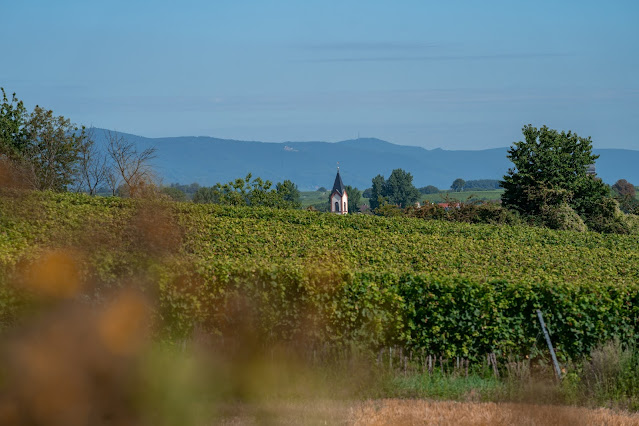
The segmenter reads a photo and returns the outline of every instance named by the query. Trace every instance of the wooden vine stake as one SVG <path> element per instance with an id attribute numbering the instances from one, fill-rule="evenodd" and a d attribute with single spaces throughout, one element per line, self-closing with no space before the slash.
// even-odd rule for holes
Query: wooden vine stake
<path id="1" fill-rule="evenodd" d="M 494 376 L 499 379 L 499 371 L 498 369 L 496 356 L 494 352 L 488 354 L 488 357 L 489 365 L 492 365 Z"/>
<path id="2" fill-rule="evenodd" d="M 552 359 L 556 375 L 556 377 L 560 380 L 562 379 L 561 375 L 561 371 L 551 342 L 550 337 L 545 324 L 541 310 L 537 310 L 537 315 L 549 349 Z"/>

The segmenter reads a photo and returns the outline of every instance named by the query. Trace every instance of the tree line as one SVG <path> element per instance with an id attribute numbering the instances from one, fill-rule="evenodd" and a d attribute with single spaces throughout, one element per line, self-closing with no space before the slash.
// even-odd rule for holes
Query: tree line
<path id="1" fill-rule="evenodd" d="M 23 102 L 17 98 L 14 92 L 9 99 L 4 88 L 0 88 L 2 95 L 0 107 L 0 184 L 5 187 L 40 190 L 65 191 L 72 190 L 95 195 L 101 187 L 108 187 L 112 195 L 141 196 L 157 190 L 156 182 L 150 163 L 155 156 L 155 148 L 149 148 L 139 151 L 134 144 L 115 132 L 105 132 L 106 147 L 97 147 L 95 129 L 76 125 L 63 116 L 57 116 L 50 110 L 36 105 L 32 111 L 28 111 Z"/>
<path id="2" fill-rule="evenodd" d="M 235 180 L 224 184 L 218 183 L 211 187 L 199 187 L 195 192 L 193 196 L 193 202 L 198 203 L 209 203 L 236 206 L 260 206 L 276 208 L 291 208 L 295 209 L 301 207 L 300 198 L 300 193 L 296 185 L 291 180 L 285 180 L 273 186 L 272 182 L 268 180 L 264 181 L 259 177 L 253 178 L 250 173 L 244 178 L 239 178 Z"/>
<path id="3" fill-rule="evenodd" d="M 106 147 L 97 147 L 95 129 L 76 125 L 66 118 L 37 105 L 30 112 L 14 93 L 9 97 L 1 87 L 2 101 L 0 108 L 0 186 L 7 187 L 59 191 L 73 190 L 94 195 L 106 188 L 111 195 L 138 197 L 163 194 L 178 201 L 192 198 L 193 202 L 285 208 L 301 208 L 300 192 L 290 179 L 276 184 L 251 175 L 226 183 L 204 188 L 195 183 L 187 186 L 175 184 L 162 188 L 151 166 L 157 151 L 152 147 L 141 150 L 116 132 L 105 132 Z M 575 133 L 528 125 L 522 129 L 525 140 L 513 143 L 506 156 L 514 165 L 501 180 L 470 180 L 456 179 L 451 185 L 452 192 L 504 188 L 499 209 L 505 209 L 506 213 L 490 214 L 486 217 L 519 217 L 522 222 L 542 225 L 557 229 L 586 230 L 626 233 L 639 226 L 636 215 L 639 211 L 635 186 L 623 179 L 610 186 L 587 172 L 599 156 L 592 154 L 592 141 Z M 404 208 L 407 214 L 423 217 L 459 217 L 458 212 L 444 214 L 433 207 L 415 212 L 415 204 L 423 194 L 432 194 L 441 191 L 432 185 L 417 189 L 414 185 L 412 175 L 402 169 L 394 169 L 387 180 L 381 173 L 372 179 L 372 186 L 363 192 L 351 186 L 345 186 L 349 197 L 349 212 L 359 212 L 362 197 L 369 198 L 370 210 L 378 214 L 397 214 Z M 318 206 L 320 210 L 328 210 L 328 201 Z M 474 216 L 465 213 L 460 216 L 466 218 Z M 463 203 L 456 202 L 457 209 Z"/>
<path id="4" fill-rule="evenodd" d="M 639 233 L 639 204 L 635 197 L 636 193 L 635 186 L 623 179 L 610 186 L 588 171 L 599 156 L 592 154 L 592 141 L 590 137 L 584 138 L 571 131 L 558 131 L 544 126 L 539 129 L 527 124 L 522 130 L 525 140 L 514 143 L 508 151 L 507 157 L 513 164 L 501 181 L 479 180 L 470 185 L 461 178 L 456 179 L 451 186 L 452 192 L 460 192 L 470 187 L 489 186 L 504 188 L 500 204 L 486 205 L 472 201 L 464 202 L 451 198 L 444 206 L 432 205 L 414 206 L 420 194 L 436 192 L 436 187 L 414 188 L 411 174 L 399 169 L 393 170 L 387 181 L 381 174 L 372 179 L 372 188 L 365 191 L 365 195 L 370 195 L 370 205 L 375 213 L 386 215 L 405 215 L 429 219 L 443 219 L 476 223 L 517 223 L 539 225 L 555 229 L 580 231 L 589 230 L 611 233 Z"/>

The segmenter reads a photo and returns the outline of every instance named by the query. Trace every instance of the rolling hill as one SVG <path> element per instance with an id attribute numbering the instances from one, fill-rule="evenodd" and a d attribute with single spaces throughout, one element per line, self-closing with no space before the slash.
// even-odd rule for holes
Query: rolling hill
<path id="1" fill-rule="evenodd" d="M 500 179 L 512 165 L 506 158 L 507 147 L 482 150 L 448 150 L 438 149 L 428 150 L 424 148 L 398 145 L 375 138 L 363 138 L 332 143 L 326 142 L 290 142 L 274 143 L 220 139 L 211 137 L 183 137 L 149 138 L 130 134 L 118 133 L 141 148 L 152 146 L 157 147 L 157 157 L 153 163 L 165 184 L 176 182 L 186 184 L 194 182 L 207 186 L 220 182 L 226 182 L 250 173 L 275 182 L 290 179 L 302 190 L 312 190 L 322 186 L 329 187 L 332 183 L 338 161 L 345 183 L 362 189 L 370 187 L 372 178 L 378 174 L 388 177 L 393 169 L 400 168 L 412 173 L 416 187 L 434 185 L 443 189 L 448 188 L 454 179 Z M 596 164 L 598 177 L 611 184 L 622 178 L 635 184 L 639 184 L 639 151 L 615 149 L 594 149 L 595 153 L 601 155 Z M 106 144 L 105 130 L 95 128 L 95 136 L 98 144 Z"/>

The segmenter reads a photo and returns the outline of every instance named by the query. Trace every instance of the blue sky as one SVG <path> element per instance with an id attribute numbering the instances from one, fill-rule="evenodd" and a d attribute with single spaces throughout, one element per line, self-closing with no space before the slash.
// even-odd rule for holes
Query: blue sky
<path id="1" fill-rule="evenodd" d="M 343 140 L 358 137 L 377 137 L 399 144 L 448 149 L 478 149 L 507 146 L 521 138 L 521 127 L 528 123 L 573 131 L 592 137 L 595 148 L 639 148 L 636 126 L 639 121 L 639 4 L 635 1 L 353 1 L 168 1 L 98 0 L 16 1 L 0 0 L 0 85 L 24 100 L 29 107 L 39 104 L 78 123 L 152 137 L 192 135 L 267 141 Z"/>

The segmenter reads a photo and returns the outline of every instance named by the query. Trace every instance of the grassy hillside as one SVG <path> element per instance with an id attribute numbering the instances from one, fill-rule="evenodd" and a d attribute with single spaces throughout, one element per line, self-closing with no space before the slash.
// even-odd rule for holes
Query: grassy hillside
<path id="1" fill-rule="evenodd" d="M 331 191 L 300 191 L 300 200 L 303 208 L 313 205 L 323 204 L 328 204 L 328 199 Z"/>

